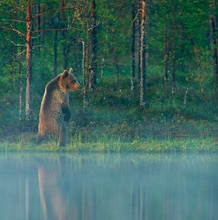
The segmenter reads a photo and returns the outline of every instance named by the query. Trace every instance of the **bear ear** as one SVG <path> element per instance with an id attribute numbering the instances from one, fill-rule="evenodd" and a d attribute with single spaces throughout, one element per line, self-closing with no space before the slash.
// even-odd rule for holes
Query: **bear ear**
<path id="1" fill-rule="evenodd" d="M 64 70 L 62 78 L 66 78 L 69 74 L 67 70 Z"/>
<path id="2" fill-rule="evenodd" d="M 73 73 L 73 69 L 71 67 L 69 70 L 70 75 L 71 74 Z"/>

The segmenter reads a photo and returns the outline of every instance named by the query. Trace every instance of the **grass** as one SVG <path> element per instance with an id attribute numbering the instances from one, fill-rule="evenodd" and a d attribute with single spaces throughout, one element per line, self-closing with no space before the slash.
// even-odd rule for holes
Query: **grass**
<path id="1" fill-rule="evenodd" d="M 71 126 L 75 128 L 77 125 L 77 130 L 73 132 L 73 128 L 70 132 L 71 133 L 69 143 L 66 147 L 59 147 L 55 141 L 51 140 L 40 145 L 34 144 L 36 133 L 32 132 L 28 133 L 24 133 L 10 137 L 6 140 L 2 140 L 0 144 L 0 151 L 4 152 L 13 151 L 25 151 L 58 152 L 62 151 L 69 152 L 105 152 L 109 153 L 136 152 L 147 152 L 145 153 L 154 152 L 218 152 L 218 139 L 216 136 L 218 127 L 215 122 L 195 121 L 172 121 L 174 122 L 163 119 L 158 123 L 156 118 L 152 120 L 147 120 L 129 123 L 125 121 L 119 121 L 103 124 L 105 121 L 110 120 L 106 118 L 104 122 L 100 120 L 91 125 L 83 126 L 72 124 Z"/>
<path id="2" fill-rule="evenodd" d="M 57 152 L 61 151 L 74 152 L 114 152 L 118 153 L 123 152 L 218 152 L 218 107 L 213 102 L 212 94 L 206 91 L 207 96 L 195 89 L 191 90 L 187 98 L 187 104 L 184 105 L 183 100 L 185 92 L 185 88 L 180 87 L 174 97 L 162 87 L 157 91 L 157 85 L 151 85 L 148 89 L 148 98 L 149 102 L 146 108 L 140 108 L 138 102 L 139 92 L 133 94 L 129 92 L 128 85 L 125 81 L 121 84 L 114 85 L 108 81 L 106 85 L 100 85 L 97 91 L 88 94 L 88 105 L 84 112 L 82 105 L 82 95 L 78 92 L 73 95 L 70 100 L 73 116 L 69 131 L 70 142 L 66 147 L 59 147 L 56 142 L 52 140 L 39 146 L 34 144 L 37 131 L 37 120 L 32 122 L 28 127 L 22 122 L 10 125 L 1 130 L 0 143 L 0 151 L 42 151 Z"/>
<path id="3" fill-rule="evenodd" d="M 158 139 L 150 139 L 142 141 L 143 140 L 135 140 L 131 142 L 123 142 L 119 140 L 99 140 L 95 142 L 89 142 L 83 143 L 74 141 L 69 144 L 65 147 L 59 147 L 55 141 L 51 141 L 38 145 L 33 144 L 30 139 L 20 139 L 20 141 L 11 143 L 6 141 L 0 144 L 0 151 L 3 152 L 17 151 L 21 152 L 29 152 L 33 151 L 48 152 L 90 152 L 88 153 L 97 152 L 112 153 L 135 152 L 147 153 L 160 152 L 218 152 L 218 147 L 217 140 L 212 138 L 197 138 L 167 139 L 160 140 Z"/>

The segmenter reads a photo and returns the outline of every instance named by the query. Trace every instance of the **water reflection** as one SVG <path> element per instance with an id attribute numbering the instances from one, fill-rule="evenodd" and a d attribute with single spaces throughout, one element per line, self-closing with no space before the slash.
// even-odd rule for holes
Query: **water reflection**
<path id="1" fill-rule="evenodd" d="M 29 153 L 12 154 L 0 154 L 0 219 L 17 219 L 38 219 L 54 220 L 57 219 L 66 220 L 70 219 L 79 220 L 117 220 L 135 220 L 150 219 L 154 220 L 169 219 L 191 219 L 217 219 L 218 215 L 217 204 L 218 206 L 218 191 L 217 154 L 201 154 L 179 155 L 165 154 L 161 155 L 155 154 L 151 155 L 147 154 L 76 154 L 31 154 Z"/>
<path id="2" fill-rule="evenodd" d="M 41 204 L 44 214 L 45 219 L 66 219 L 66 205 L 62 194 L 57 184 L 58 178 L 61 178 L 61 175 L 58 175 L 58 172 L 55 170 L 46 170 L 44 166 L 38 165 L 38 170 L 39 191 L 39 192 Z"/>

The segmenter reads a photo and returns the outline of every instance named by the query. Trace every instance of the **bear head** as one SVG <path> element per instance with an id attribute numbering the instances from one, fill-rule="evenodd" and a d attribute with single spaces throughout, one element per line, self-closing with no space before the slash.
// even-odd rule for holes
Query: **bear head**
<path id="1" fill-rule="evenodd" d="M 72 90 L 76 90 L 80 89 L 80 85 L 77 80 L 75 76 L 72 73 L 72 67 L 69 71 L 65 70 L 64 71 L 61 75 L 60 73 L 60 79 L 59 84 L 62 90 L 63 89 L 65 92 L 67 89 Z"/>

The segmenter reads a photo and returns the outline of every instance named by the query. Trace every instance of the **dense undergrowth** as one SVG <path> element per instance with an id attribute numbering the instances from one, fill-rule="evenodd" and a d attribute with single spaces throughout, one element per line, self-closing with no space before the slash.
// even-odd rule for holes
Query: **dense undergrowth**
<path id="1" fill-rule="evenodd" d="M 35 145 L 35 138 L 37 131 L 38 117 L 36 112 L 35 120 L 27 125 L 25 122 L 13 120 L 1 129 L 1 150 L 23 150 L 56 151 L 56 150 L 96 152 L 126 152 L 130 151 L 157 152 L 180 151 L 206 151 L 213 152 L 218 150 L 217 138 L 218 130 L 218 108 L 214 103 L 213 94 L 209 89 L 201 93 L 197 88 L 190 88 L 186 98 L 186 103 L 184 103 L 186 87 L 178 86 L 176 92 L 172 96 L 170 85 L 165 86 L 154 83 L 149 85 L 147 89 L 147 105 L 143 108 L 139 106 L 139 91 L 132 93 L 129 89 L 129 81 L 121 79 L 118 83 L 108 80 L 107 83 L 101 83 L 96 91 L 87 94 L 86 107 L 84 105 L 82 91 L 75 92 L 70 95 L 70 103 L 72 111 L 72 119 L 69 129 L 69 144 L 64 148 L 59 148 L 57 144 L 52 140 L 45 143 L 39 146 Z M 160 80 L 155 81 L 160 82 Z"/>

